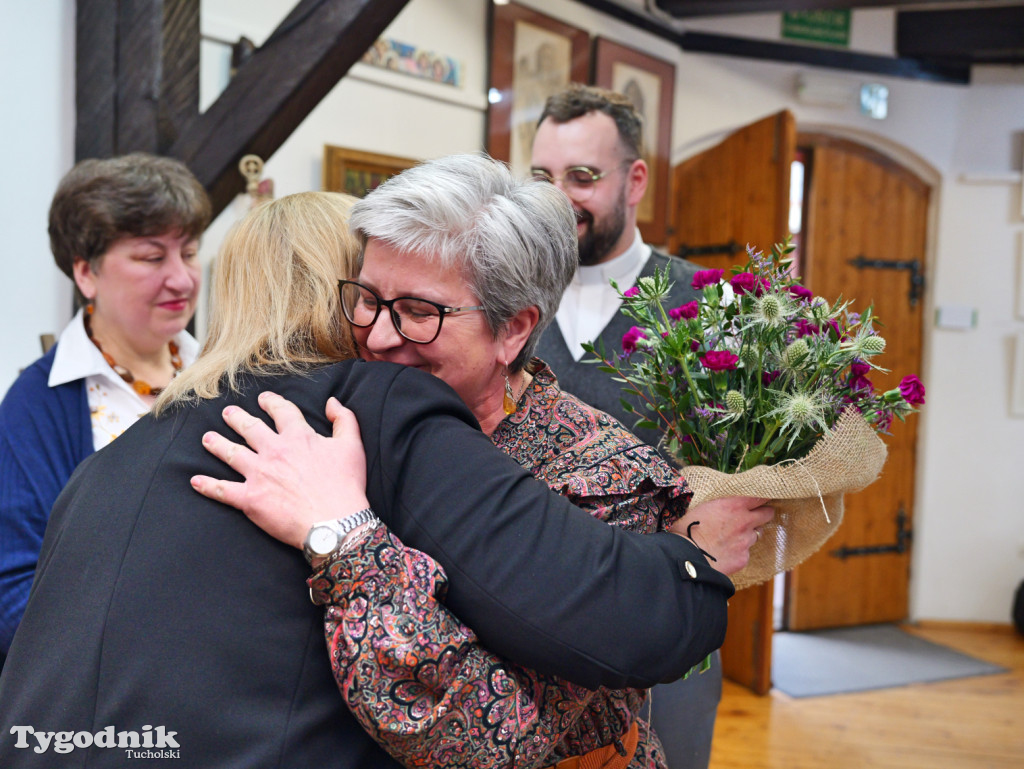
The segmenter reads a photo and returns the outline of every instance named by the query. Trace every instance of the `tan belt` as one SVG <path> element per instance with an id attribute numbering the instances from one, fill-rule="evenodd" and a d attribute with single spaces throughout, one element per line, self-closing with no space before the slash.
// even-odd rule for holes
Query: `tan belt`
<path id="1" fill-rule="evenodd" d="M 636 750 L 638 743 L 638 727 L 635 719 L 630 728 L 621 740 L 627 754 L 622 755 L 617 751 L 614 745 L 608 745 L 591 751 L 581 756 L 572 756 L 546 769 L 625 769 L 630 762 Z"/>

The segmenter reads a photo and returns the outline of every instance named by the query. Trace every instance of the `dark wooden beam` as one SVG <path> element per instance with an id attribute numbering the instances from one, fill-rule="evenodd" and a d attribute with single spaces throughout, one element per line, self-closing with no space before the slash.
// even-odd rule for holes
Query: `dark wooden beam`
<path id="1" fill-rule="evenodd" d="M 200 0 L 175 0 L 165 4 L 163 16 L 162 72 L 159 106 L 157 117 L 157 131 L 160 148 L 165 151 L 172 146 L 186 126 L 197 117 L 199 106 L 200 36 Z"/>
<path id="2" fill-rule="evenodd" d="M 747 38 L 742 38 L 695 32 L 686 32 L 681 35 L 680 45 L 685 51 L 709 53 L 759 59 L 780 62 L 797 63 L 842 70 L 958 84 L 967 84 L 970 80 L 970 69 L 966 66 L 924 62 L 908 58 L 897 58 L 808 45 L 799 45 Z"/>
<path id="3" fill-rule="evenodd" d="M 661 10 L 677 18 L 705 16 L 715 16 L 746 13 L 771 13 L 787 11 L 796 11 L 877 7 L 911 6 L 930 2 L 934 5 L 934 0 L 655 0 L 655 5 Z"/>
<path id="4" fill-rule="evenodd" d="M 214 104 L 181 132 L 168 153 L 183 160 L 203 183 L 211 197 L 215 213 L 220 212 L 245 186 L 236 166 L 242 155 L 252 153 L 268 159 L 386 28 L 409 0 L 301 0 L 265 43 L 246 62 Z"/>
<path id="5" fill-rule="evenodd" d="M 78 0 L 76 10 L 76 51 L 75 55 L 76 107 L 75 157 L 78 161 L 90 157 L 108 157 L 116 154 L 116 106 L 117 92 L 116 63 L 117 41 L 117 7 L 108 0 Z"/>
<path id="6" fill-rule="evenodd" d="M 161 84 L 163 13 L 164 0 L 130 0 L 110 4 L 117 7 L 118 24 L 117 35 L 117 92 L 115 122 L 115 154 L 139 151 L 160 153 L 157 125 L 158 103 Z"/>
<path id="7" fill-rule="evenodd" d="M 198 109 L 199 33 L 200 0 L 78 0 L 76 22 L 76 158 L 105 157 L 138 150 L 161 154 L 169 148 L 183 125 L 194 118 Z"/>
<path id="8" fill-rule="evenodd" d="M 1024 62 L 1024 5 L 972 9 L 901 12 L 897 14 L 896 35 L 896 47 L 899 54 L 924 60 L 951 60 L 963 63 L 1018 64 Z"/>
<path id="9" fill-rule="evenodd" d="M 582 4 L 599 11 L 672 42 L 685 51 L 693 53 L 706 53 L 803 64 L 841 70 L 962 84 L 969 82 L 969 68 L 925 63 L 910 59 L 855 53 L 847 50 L 703 33 L 678 31 L 648 15 L 628 9 L 611 0 L 576 0 Z"/>

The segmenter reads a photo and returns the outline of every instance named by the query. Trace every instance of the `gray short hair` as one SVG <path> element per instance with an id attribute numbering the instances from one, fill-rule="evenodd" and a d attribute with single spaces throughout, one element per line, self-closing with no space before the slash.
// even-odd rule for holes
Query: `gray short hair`
<path id="1" fill-rule="evenodd" d="M 437 260 L 440 268 L 464 270 L 471 289 L 484 307 L 488 325 L 495 335 L 520 311 L 532 305 L 539 309 L 539 323 L 509 368 L 517 372 L 532 356 L 542 332 L 555 315 L 563 293 L 575 273 L 578 262 L 576 217 L 569 199 L 551 183 L 516 179 L 505 164 L 482 154 L 461 154 L 425 162 L 389 179 L 353 207 L 350 226 L 364 247 L 372 237 L 403 253 Z"/>

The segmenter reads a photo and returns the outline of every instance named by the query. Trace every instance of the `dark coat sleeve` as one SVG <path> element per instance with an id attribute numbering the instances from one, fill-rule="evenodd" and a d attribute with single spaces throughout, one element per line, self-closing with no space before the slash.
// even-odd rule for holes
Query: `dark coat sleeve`
<path id="1" fill-rule="evenodd" d="M 644 687 L 680 677 L 723 642 L 726 624 L 726 602 L 734 590 L 728 578 L 709 567 L 695 546 L 672 534 L 638 535 L 611 527 L 574 507 L 494 447 L 453 391 L 434 377 L 406 367 L 387 381 L 379 424 L 360 411 L 359 392 L 341 394 L 359 417 L 368 459 L 368 497 L 387 525 L 409 546 L 426 552 L 444 566 L 450 581 L 446 604 L 493 652 L 522 664 L 589 687 Z"/>

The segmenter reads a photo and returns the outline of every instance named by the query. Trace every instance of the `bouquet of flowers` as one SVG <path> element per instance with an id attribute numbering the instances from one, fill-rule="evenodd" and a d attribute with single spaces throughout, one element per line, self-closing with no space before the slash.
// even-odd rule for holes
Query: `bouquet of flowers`
<path id="1" fill-rule="evenodd" d="M 842 515 L 842 494 L 868 486 L 879 474 L 887 451 L 875 433 L 888 431 L 895 417 L 902 420 L 924 402 L 924 387 L 916 375 L 905 376 L 897 388 L 878 393 L 868 377 L 872 370 L 884 371 L 873 360 L 886 349 L 871 308 L 856 314 L 847 302 L 814 297 L 791 273 L 788 244 L 776 245 L 769 256 L 748 247 L 748 263 L 727 278 L 722 270 L 697 271 L 692 284 L 702 298 L 670 309 L 662 304 L 670 286 L 666 272 L 639 279 L 638 285 L 622 293 L 623 312 L 637 323 L 624 337 L 622 354 L 610 354 L 585 345 L 605 370 L 624 384 L 626 410 L 639 416 L 638 426 L 662 430 L 664 448 L 678 459 L 695 494 L 693 503 L 733 494 L 771 498 L 777 517 L 764 529 L 747 568 L 733 577 L 737 587 L 753 584 L 792 567 L 817 550 L 838 526 Z"/>

